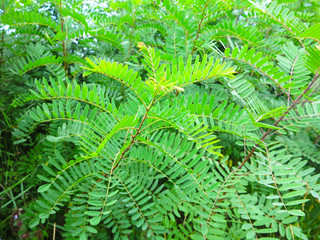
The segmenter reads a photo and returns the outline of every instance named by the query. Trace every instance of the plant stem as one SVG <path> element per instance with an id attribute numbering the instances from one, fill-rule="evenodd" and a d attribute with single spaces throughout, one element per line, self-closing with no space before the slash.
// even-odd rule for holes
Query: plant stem
<path id="1" fill-rule="evenodd" d="M 320 74 L 317 74 L 316 72 L 316 74 L 311 82 L 301 95 L 294 101 L 288 109 L 273 125 L 273 126 L 277 126 L 284 118 L 290 111 L 290 110 L 294 108 L 296 104 L 298 104 L 301 98 L 310 90 L 314 83 L 320 76 Z M 247 161 L 251 158 L 254 153 L 256 149 L 259 145 L 259 143 L 257 143 L 250 152 L 240 165 L 236 168 L 241 169 Z M 262 137 L 260 140 L 260 141 L 264 141 L 269 135 L 271 133 L 272 129 L 269 129 Z"/>
<path id="2" fill-rule="evenodd" d="M 121 161 L 124 157 L 125 153 L 134 145 L 136 137 L 142 132 L 142 128 L 143 124 L 147 118 L 147 116 L 150 110 L 154 103 L 154 97 L 150 104 L 148 108 L 146 109 L 146 113 L 145 113 L 141 122 L 138 128 L 136 133 L 132 137 L 130 141 L 130 143 L 128 147 L 123 151 L 118 161 L 112 168 L 109 172 L 109 173 L 104 174 L 106 175 L 111 174 L 118 166 Z"/>
<path id="3" fill-rule="evenodd" d="M 196 47 L 195 46 L 197 40 L 198 40 L 201 28 L 204 20 L 207 16 L 205 13 L 204 15 L 201 19 L 198 26 L 196 37 L 193 42 L 193 47 L 191 55 L 192 56 L 195 51 Z M 208 1 L 205 6 L 204 9 L 205 10 L 210 2 L 211 1 Z"/>
<path id="4" fill-rule="evenodd" d="M 63 54 L 63 59 L 64 57 L 63 61 L 65 76 L 67 76 L 67 64 L 66 60 L 67 54 L 67 49 L 65 40 L 62 40 Z M 62 7 L 62 0 L 60 2 L 60 13 L 61 29 L 62 34 L 64 31 L 64 20 L 61 13 Z"/>

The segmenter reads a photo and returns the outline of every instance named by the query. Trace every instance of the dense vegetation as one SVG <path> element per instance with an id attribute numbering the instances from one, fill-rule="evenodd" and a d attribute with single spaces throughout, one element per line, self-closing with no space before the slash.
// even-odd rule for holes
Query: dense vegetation
<path id="1" fill-rule="evenodd" d="M 0 176 L 0 239 L 7 239 L 270 239 L 320 239 L 320 167 L 320 94 L 320 2 L 316 0 L 275 0 L 266 2 L 245 0 L 130 0 L 126 1 L 40 0 L 1 0 L 0 91 L 0 151 L 1 155 Z"/>

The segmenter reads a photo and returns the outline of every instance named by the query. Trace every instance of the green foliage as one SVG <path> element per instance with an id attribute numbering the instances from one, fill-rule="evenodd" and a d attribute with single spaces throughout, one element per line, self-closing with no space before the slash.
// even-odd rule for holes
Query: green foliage
<path id="1" fill-rule="evenodd" d="M 320 195 L 319 170 L 320 109 L 319 88 L 320 49 L 319 5 L 317 1 L 231 1 L 227 0 L 205 1 L 150 1 L 146 0 L 85 2 L 76 0 L 54 1 L 22 1 L 4 0 L 1 7 L 1 33 L 0 144 L 2 157 L 0 171 L 1 239 L 261 239 L 318 239 L 320 232 L 318 221 Z"/>

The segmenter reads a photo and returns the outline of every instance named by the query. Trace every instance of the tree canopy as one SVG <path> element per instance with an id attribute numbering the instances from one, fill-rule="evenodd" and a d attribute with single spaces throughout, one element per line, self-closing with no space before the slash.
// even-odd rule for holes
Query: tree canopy
<path id="1" fill-rule="evenodd" d="M 0 151 L 1 155 L 0 176 L 0 239 L 190 239 L 194 240 L 245 239 L 319 239 L 320 164 L 320 2 L 316 0 L 282 0 L 262 1 L 240 0 L 130 0 L 118 1 L 52 0 L 1 0 L 0 89 Z"/>

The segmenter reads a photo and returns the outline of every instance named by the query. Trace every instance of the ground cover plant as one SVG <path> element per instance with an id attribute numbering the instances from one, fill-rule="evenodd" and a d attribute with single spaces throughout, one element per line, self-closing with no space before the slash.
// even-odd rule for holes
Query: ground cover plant
<path id="1" fill-rule="evenodd" d="M 260 1 L 226 0 L 163 0 L 95 1 L 73 0 L 29 0 L 23 1 L 1 0 L 0 91 L 0 151 L 1 155 L 0 176 L 0 239 L 7 239 L 271 239 L 320 239 L 319 209 L 320 193 L 319 175 L 320 103 L 320 2 L 316 0 L 295 1 L 289 0 Z"/>

